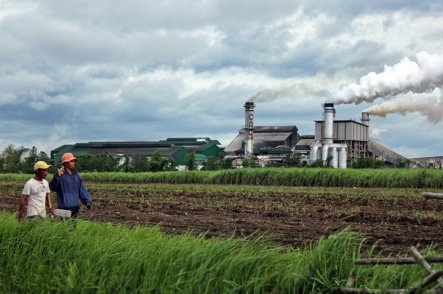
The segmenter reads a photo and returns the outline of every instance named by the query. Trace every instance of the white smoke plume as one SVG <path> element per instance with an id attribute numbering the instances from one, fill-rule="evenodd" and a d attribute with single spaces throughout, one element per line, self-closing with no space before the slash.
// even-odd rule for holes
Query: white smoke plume
<path id="1" fill-rule="evenodd" d="M 261 102 L 272 101 L 284 96 L 287 96 L 291 91 L 287 88 L 278 88 L 274 89 L 267 89 L 259 92 L 253 96 L 248 99 L 248 102 L 256 102 L 254 103 Z"/>
<path id="2" fill-rule="evenodd" d="M 443 120 L 443 94 L 438 97 L 433 97 L 414 99 L 410 97 L 406 97 L 401 99 L 390 101 L 385 102 L 381 104 L 370 107 L 364 111 L 369 113 L 370 115 L 374 115 L 384 117 L 390 113 L 399 113 L 403 115 L 409 112 L 418 112 L 426 116 L 429 121 L 435 124 Z"/>
<path id="3" fill-rule="evenodd" d="M 400 62 L 392 66 L 385 65 L 383 72 L 379 73 L 372 72 L 360 78 L 360 82 L 351 84 L 340 91 L 336 96 L 335 104 L 359 104 L 363 102 L 372 102 L 378 98 L 389 99 L 398 94 L 411 92 L 416 93 L 423 93 L 431 91 L 443 85 L 443 55 L 430 54 L 426 52 L 421 52 L 416 54 L 416 61 L 405 58 Z"/>
<path id="4" fill-rule="evenodd" d="M 270 89 L 266 89 L 259 92 L 253 96 L 248 99 L 248 102 L 256 102 L 254 103 L 273 101 L 280 98 L 285 97 L 291 97 L 293 98 L 310 96 L 329 97 L 330 93 L 324 89 L 320 89 L 316 86 L 311 86 L 305 82 L 299 82 L 289 85 L 285 85 L 278 87 Z"/>

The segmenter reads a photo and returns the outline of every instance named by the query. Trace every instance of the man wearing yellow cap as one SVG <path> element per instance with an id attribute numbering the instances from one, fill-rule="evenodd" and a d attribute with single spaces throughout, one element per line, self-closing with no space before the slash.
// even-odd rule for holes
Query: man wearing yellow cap
<path id="1" fill-rule="evenodd" d="M 52 215 L 54 215 L 54 211 L 51 199 L 50 198 L 50 192 L 49 185 L 46 179 L 50 165 L 43 161 L 39 161 L 34 164 L 34 177 L 27 181 L 24 187 L 20 201 L 18 219 L 21 222 L 24 218 L 25 212 L 28 219 L 31 219 L 37 217 L 46 218 L 46 205 L 48 205 L 50 209 Z"/>

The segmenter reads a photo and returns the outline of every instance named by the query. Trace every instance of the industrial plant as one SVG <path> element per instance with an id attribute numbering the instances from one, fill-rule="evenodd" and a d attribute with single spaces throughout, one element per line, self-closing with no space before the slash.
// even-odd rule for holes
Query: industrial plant
<path id="1" fill-rule="evenodd" d="M 315 133 L 300 135 L 297 125 L 286 125 L 254 126 L 254 118 L 255 102 L 247 101 L 244 105 L 245 124 L 239 131 L 236 137 L 223 149 L 219 141 L 208 138 L 170 138 L 158 141 L 116 142 L 98 142 L 78 143 L 71 145 L 64 145 L 51 151 L 51 159 L 55 163 L 62 152 L 71 152 L 77 154 L 108 154 L 119 157 L 132 156 L 143 154 L 150 157 L 157 152 L 163 157 L 175 161 L 179 169 L 184 169 L 185 157 L 192 151 L 195 155 L 198 166 L 202 167 L 210 155 L 219 157 L 224 155 L 224 158 L 231 161 L 234 167 L 244 166 L 245 161 L 253 162 L 262 167 L 275 165 L 279 166 L 287 164 L 292 156 L 297 156 L 303 166 L 313 165 L 344 169 L 363 158 L 372 158 L 384 165 L 394 165 L 400 162 L 410 162 L 411 167 L 431 166 L 441 168 L 442 164 L 442 158 L 431 158 L 410 160 L 369 138 L 370 118 L 369 113 L 362 112 L 360 121 L 336 119 L 337 114 L 334 103 L 324 103 L 321 120 L 314 120 L 315 128 Z"/>
<path id="2" fill-rule="evenodd" d="M 284 162 L 292 153 L 298 153 L 303 163 L 309 165 L 320 160 L 323 165 L 335 168 L 347 168 L 349 162 L 355 162 L 360 158 L 371 157 L 382 161 L 387 165 L 395 164 L 399 160 L 406 160 L 406 158 L 374 141 L 369 138 L 369 114 L 363 111 L 360 122 L 353 120 L 337 120 L 334 103 L 323 103 L 323 115 L 322 120 L 315 120 L 315 135 L 299 135 L 297 126 L 254 126 L 254 112 L 255 104 L 249 101 L 244 104 L 245 112 L 245 127 L 241 129 L 236 137 L 225 149 L 226 157 L 231 158 L 235 164 L 240 165 L 243 160 L 255 157 L 261 166 Z"/>

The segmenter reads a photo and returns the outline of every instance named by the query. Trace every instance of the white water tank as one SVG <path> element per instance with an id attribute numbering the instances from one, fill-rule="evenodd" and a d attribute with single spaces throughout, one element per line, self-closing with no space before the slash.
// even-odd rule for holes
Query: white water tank
<path id="1" fill-rule="evenodd" d="M 333 168 L 338 168 L 338 156 L 337 149 L 336 147 L 332 147 L 332 151 L 331 153 L 332 157 L 331 164 Z"/>
<path id="2" fill-rule="evenodd" d="M 311 152 L 310 154 L 311 162 L 313 162 L 317 160 L 318 149 L 319 145 L 318 147 L 317 143 L 314 143 L 311 147 Z"/>
<path id="3" fill-rule="evenodd" d="M 346 147 L 342 147 L 340 148 L 339 157 L 339 168 L 347 168 L 347 152 Z"/>
<path id="4" fill-rule="evenodd" d="M 329 145 L 328 144 L 324 144 L 322 148 L 322 160 L 325 166 L 327 160 L 328 154 Z"/>

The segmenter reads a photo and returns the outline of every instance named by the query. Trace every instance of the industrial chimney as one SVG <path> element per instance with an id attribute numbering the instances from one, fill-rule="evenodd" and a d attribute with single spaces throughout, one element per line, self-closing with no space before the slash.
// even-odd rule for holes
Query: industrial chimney
<path id="1" fill-rule="evenodd" d="M 334 103 L 325 103 L 324 105 L 323 103 L 324 113 L 324 143 L 327 144 L 332 144 L 333 142 L 333 125 L 334 121 L 335 113 Z"/>
<path id="2" fill-rule="evenodd" d="M 367 112 L 362 112 L 361 123 L 365 125 L 369 126 L 369 121 L 370 121 L 369 117 L 369 113 Z"/>
<path id="3" fill-rule="evenodd" d="M 245 127 L 247 134 L 247 144 L 245 150 L 245 158 L 247 158 L 252 155 L 253 155 L 253 125 L 254 109 L 255 105 L 254 102 L 247 102 L 244 104 L 245 112 Z"/>

